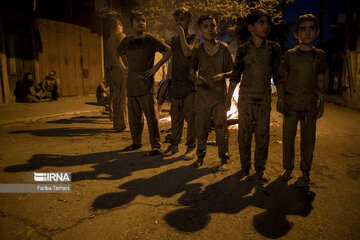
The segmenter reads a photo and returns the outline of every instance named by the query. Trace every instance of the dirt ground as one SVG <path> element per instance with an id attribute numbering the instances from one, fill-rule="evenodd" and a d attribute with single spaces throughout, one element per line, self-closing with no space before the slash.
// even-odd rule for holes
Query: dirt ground
<path id="1" fill-rule="evenodd" d="M 216 146 L 209 144 L 204 166 L 195 170 L 191 165 L 192 161 L 183 160 L 185 150 L 184 142 L 180 146 L 180 152 L 172 157 L 149 157 L 145 155 L 150 148 L 147 127 L 143 131 L 143 148 L 137 151 L 126 153 L 119 151 L 131 143 L 130 131 L 115 133 L 106 115 L 101 114 L 78 116 L 61 119 L 49 119 L 29 124 L 17 124 L 2 126 L 0 130 L 0 183 L 32 183 L 33 172 L 72 172 L 72 194 L 46 193 L 0 194 L 0 239 L 227 239 L 360 239 L 360 113 L 328 103 L 325 108 L 325 116 L 318 121 L 317 139 L 312 170 L 312 180 L 316 183 L 308 188 L 298 186 L 299 168 L 299 134 L 296 139 L 296 157 L 294 177 L 287 185 L 278 177 L 282 170 L 282 116 L 273 110 L 271 118 L 271 134 L 267 172 L 271 179 L 267 184 L 260 186 L 253 175 L 248 179 L 240 181 L 236 175 L 240 168 L 236 129 L 230 129 L 231 170 L 217 173 L 216 168 L 219 164 Z M 160 127 L 164 131 L 170 127 L 170 121 L 163 120 Z M 214 140 L 216 135 L 212 132 L 209 139 Z M 162 141 L 167 134 L 162 131 Z M 162 111 L 163 118 L 168 112 Z M 164 142 L 163 149 L 169 145 Z"/>

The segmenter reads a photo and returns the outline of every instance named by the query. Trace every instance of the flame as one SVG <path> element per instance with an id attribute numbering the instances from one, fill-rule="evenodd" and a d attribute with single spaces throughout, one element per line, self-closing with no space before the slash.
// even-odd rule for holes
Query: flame
<path id="1" fill-rule="evenodd" d="M 239 85 L 237 85 L 234 91 L 232 98 L 232 103 L 230 109 L 227 113 L 227 119 L 238 119 L 238 106 L 237 108 L 239 93 Z M 171 121 L 171 117 L 170 115 L 162 118 L 160 118 L 160 121 L 165 122 Z M 230 125 L 229 124 L 228 129 L 238 129 L 238 124 L 234 124 L 236 125 Z"/>
<path id="2" fill-rule="evenodd" d="M 169 114 L 169 116 L 161 118 L 160 117 L 160 121 L 171 121 L 171 117 Z"/>
<path id="3" fill-rule="evenodd" d="M 232 97 L 232 101 L 230 109 L 227 113 L 227 119 L 238 119 L 238 106 L 237 108 L 239 93 L 239 84 L 238 84 L 235 89 Z M 236 125 L 232 125 L 228 126 L 228 129 L 238 129 L 238 124 L 234 124 Z"/>

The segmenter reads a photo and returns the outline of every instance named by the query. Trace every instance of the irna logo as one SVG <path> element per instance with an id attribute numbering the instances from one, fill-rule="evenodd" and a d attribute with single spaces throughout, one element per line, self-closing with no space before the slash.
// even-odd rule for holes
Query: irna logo
<path id="1" fill-rule="evenodd" d="M 62 172 L 54 173 L 38 173 L 34 172 L 34 180 L 37 182 L 71 182 L 71 173 Z"/>

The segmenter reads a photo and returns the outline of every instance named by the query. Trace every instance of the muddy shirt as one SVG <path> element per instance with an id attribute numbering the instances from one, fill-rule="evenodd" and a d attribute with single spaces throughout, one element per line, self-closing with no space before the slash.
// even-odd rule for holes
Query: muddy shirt
<path id="1" fill-rule="evenodd" d="M 207 53 L 202 42 L 199 47 L 194 49 L 192 54 L 190 68 L 196 71 L 200 71 L 197 73 L 208 81 L 209 85 L 204 84 L 197 87 L 195 102 L 195 107 L 203 109 L 209 109 L 216 105 L 224 100 L 226 96 L 227 90 L 225 79 L 221 81 L 213 81 L 212 77 L 220 73 L 230 72 L 233 66 L 233 61 L 228 47 L 225 43 L 221 42 L 218 51 L 212 56 Z"/>
<path id="2" fill-rule="evenodd" d="M 171 83 L 170 90 L 171 96 L 175 98 L 182 98 L 195 91 L 195 83 L 189 79 L 189 68 L 191 56 L 185 57 L 183 53 L 179 36 L 174 36 L 171 41 L 171 50 L 173 54 L 172 73 Z M 186 40 L 188 44 L 192 44 L 195 40 L 195 44 L 199 41 L 195 33 L 190 35 L 186 36 Z"/>
<path id="3" fill-rule="evenodd" d="M 60 87 L 60 80 L 58 78 L 54 78 L 47 76 L 42 80 L 42 82 L 40 84 L 41 88 L 43 89 L 47 92 L 57 92 L 58 94 Z"/>
<path id="4" fill-rule="evenodd" d="M 119 56 L 125 55 L 127 59 L 128 67 L 129 70 L 127 82 L 127 96 L 135 96 L 148 95 L 154 94 L 154 76 L 148 77 L 150 78 L 145 77 L 145 72 L 154 66 L 154 60 L 156 52 L 164 52 L 169 50 L 169 46 L 159 39 L 152 35 L 147 32 L 144 37 L 140 38 L 134 38 L 133 36 L 125 37 L 119 46 L 117 50 Z"/>
<path id="5" fill-rule="evenodd" d="M 106 69 L 117 68 L 118 66 L 113 57 L 114 52 L 115 52 L 123 39 L 125 38 L 125 34 L 122 34 L 124 33 L 118 31 L 114 31 L 109 37 L 106 43 L 105 56 L 105 65 Z"/>
<path id="6" fill-rule="evenodd" d="M 285 80 L 284 89 L 285 104 L 288 109 L 299 111 L 317 112 L 317 107 L 318 91 L 323 92 L 324 84 L 323 82 L 318 82 L 318 76 L 325 73 L 326 69 L 326 60 L 324 51 L 314 48 L 310 51 L 302 51 L 298 46 L 285 52 L 284 61 Z"/>
<path id="7" fill-rule="evenodd" d="M 232 76 L 230 80 L 239 84 L 241 78 L 240 92 L 239 97 L 240 99 L 249 103 L 260 104 L 269 103 L 271 100 L 271 76 L 276 86 L 284 81 L 281 74 L 281 49 L 279 44 L 265 39 L 258 49 L 252 41 L 246 42 L 238 47 L 233 70 Z"/>

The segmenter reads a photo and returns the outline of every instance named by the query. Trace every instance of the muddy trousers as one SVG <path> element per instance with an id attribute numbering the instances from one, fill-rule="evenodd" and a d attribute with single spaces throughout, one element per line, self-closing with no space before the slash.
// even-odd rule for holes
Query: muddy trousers
<path id="1" fill-rule="evenodd" d="M 141 139 L 144 126 L 144 120 L 143 113 L 147 121 L 149 132 L 150 141 L 152 149 L 156 148 L 160 148 L 160 143 L 159 120 L 157 106 L 154 95 L 144 95 L 142 96 L 132 96 L 128 97 L 128 109 L 129 123 L 133 144 L 140 146 L 141 144 Z"/>
<path id="2" fill-rule="evenodd" d="M 300 145 L 301 159 L 300 168 L 302 172 L 310 173 L 313 157 L 313 153 L 315 145 L 316 127 L 316 120 L 317 122 L 316 114 L 314 114 L 307 112 L 287 110 L 287 112 L 284 116 L 283 123 L 283 165 L 284 169 L 288 169 L 292 170 L 294 167 L 294 160 L 295 156 L 294 151 L 294 145 L 298 122 L 300 121 L 300 138 L 301 136 Z"/>
<path id="3" fill-rule="evenodd" d="M 251 148 L 253 133 L 255 136 L 255 170 L 258 171 L 264 171 L 268 156 L 269 136 L 270 138 L 269 130 L 270 118 L 270 114 L 271 108 L 270 103 L 262 104 L 253 104 L 245 102 L 240 100 L 238 106 L 239 111 L 238 138 L 240 158 L 241 165 L 242 169 L 251 169 Z"/>
<path id="4" fill-rule="evenodd" d="M 211 120 L 213 120 L 215 129 L 216 137 L 216 143 L 218 150 L 218 154 L 221 160 L 228 151 L 228 138 L 229 138 L 227 126 L 227 118 L 224 103 L 220 103 L 209 109 L 196 109 L 196 118 L 197 140 L 197 158 L 204 158 L 206 154 L 206 150 L 208 135 L 211 129 Z"/>
<path id="5" fill-rule="evenodd" d="M 180 143 L 183 131 L 184 121 L 185 120 L 187 124 L 187 136 L 186 145 L 190 148 L 195 148 L 196 142 L 195 114 L 194 105 L 194 93 L 191 93 L 183 98 L 171 98 L 171 108 L 170 112 L 171 118 L 171 124 L 172 140 L 171 145 L 177 145 Z"/>
<path id="6" fill-rule="evenodd" d="M 127 110 L 126 105 L 126 77 L 117 69 L 113 69 L 111 74 L 110 97 L 110 114 L 112 115 L 113 125 L 113 129 L 118 130 L 124 130 L 126 127 Z"/>

